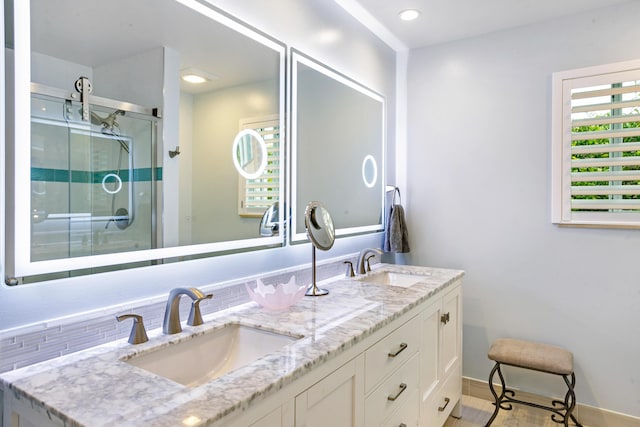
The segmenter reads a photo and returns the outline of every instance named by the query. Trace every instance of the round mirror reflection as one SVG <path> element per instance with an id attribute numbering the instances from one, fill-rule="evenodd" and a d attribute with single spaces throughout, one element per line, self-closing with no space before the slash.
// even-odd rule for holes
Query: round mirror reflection
<path id="1" fill-rule="evenodd" d="M 265 141 L 259 133 L 252 129 L 244 129 L 238 133 L 234 139 L 232 151 L 232 156 L 235 167 L 240 174 L 247 179 L 254 179 L 260 177 L 266 168 L 267 164 L 267 149 Z"/>
<path id="2" fill-rule="evenodd" d="M 362 176 L 365 186 L 369 188 L 373 188 L 377 183 L 378 173 L 377 163 L 375 159 L 372 155 L 367 155 L 364 159 L 362 165 Z"/>
<path id="3" fill-rule="evenodd" d="M 315 201 L 308 204 L 305 213 L 305 224 L 309 238 L 314 246 L 317 248 L 325 251 L 331 249 L 335 241 L 335 231 L 333 222 L 329 211 L 319 202 Z"/>

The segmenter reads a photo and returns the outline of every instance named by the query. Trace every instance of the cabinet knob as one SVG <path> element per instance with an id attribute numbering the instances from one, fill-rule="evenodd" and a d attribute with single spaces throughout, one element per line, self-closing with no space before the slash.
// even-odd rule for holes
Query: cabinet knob
<path id="1" fill-rule="evenodd" d="M 450 320 L 450 313 L 448 312 L 446 313 L 441 315 L 441 319 L 440 319 L 443 324 L 447 324 Z"/>

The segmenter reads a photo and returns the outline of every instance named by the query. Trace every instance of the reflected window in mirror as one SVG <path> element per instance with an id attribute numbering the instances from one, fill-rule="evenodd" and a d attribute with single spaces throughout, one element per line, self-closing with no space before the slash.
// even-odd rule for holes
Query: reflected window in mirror
<path id="1" fill-rule="evenodd" d="M 281 173 L 281 156 L 280 131 L 278 116 L 266 117 L 242 120 L 240 124 L 241 132 L 248 129 L 257 133 L 260 137 L 266 153 L 265 166 L 261 173 L 254 178 L 246 177 L 240 174 L 238 180 L 238 212 L 240 216 L 260 218 L 276 203 L 281 199 L 280 191 L 281 187 L 280 177 Z M 238 157 L 242 156 L 248 159 L 253 156 L 247 154 L 248 149 L 241 152 L 233 153 Z M 238 163 L 246 164 L 249 160 Z"/>
<path id="2" fill-rule="evenodd" d="M 310 200 L 320 200 L 332 213 L 336 236 L 382 231 L 384 227 L 384 168 L 385 138 L 385 102 L 382 96 L 338 72 L 294 50 L 292 54 L 292 208 L 292 242 L 306 240 L 304 217 L 306 203 Z"/>
<path id="3" fill-rule="evenodd" d="M 16 162 L 7 168 L 8 201 L 16 208 L 7 225 L 16 232 L 8 240 L 8 275 L 48 279 L 145 265 L 196 256 L 209 256 L 283 245 L 283 236 L 260 236 L 260 218 L 269 206 L 250 216 L 238 215 L 238 176 L 230 153 L 240 120 L 249 117 L 271 117 L 272 139 L 278 137 L 278 147 L 269 154 L 271 164 L 279 164 L 283 144 L 279 135 L 284 115 L 285 45 L 197 0 L 137 0 L 111 0 L 107 9 L 101 0 L 32 0 L 28 2 L 6 0 L 15 11 L 12 34 L 7 35 L 5 54 L 16 65 L 6 73 L 6 83 L 15 89 L 13 134 L 6 142 L 15 153 Z M 273 204 L 281 199 L 284 170 L 271 168 L 279 186 L 268 199 Z"/>

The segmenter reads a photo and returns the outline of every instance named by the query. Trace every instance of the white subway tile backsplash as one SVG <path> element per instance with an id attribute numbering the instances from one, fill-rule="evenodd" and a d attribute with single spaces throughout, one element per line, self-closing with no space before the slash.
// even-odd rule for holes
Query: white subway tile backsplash
<path id="1" fill-rule="evenodd" d="M 56 357 L 128 337 L 131 329 L 131 321 L 117 322 L 115 315 L 133 313 L 142 315 L 146 330 L 161 328 L 166 301 L 156 301 L 143 302 L 134 306 L 129 303 L 119 307 L 106 308 L 90 314 L 84 314 L 62 319 L 53 319 L 42 324 L 29 326 L 22 329 L 12 330 L 9 335 L 0 336 L 0 372 L 6 372 Z M 245 283 L 255 286 L 256 277 L 251 277 L 208 290 L 205 286 L 203 290 L 214 293 L 214 299 L 201 302 L 201 312 L 205 315 L 246 303 L 250 301 L 245 287 Z M 311 269 L 306 267 L 264 274 L 260 279 L 266 284 L 288 282 L 292 275 L 296 275 L 296 284 L 308 284 L 311 280 Z M 317 270 L 317 279 L 322 280 L 344 274 L 343 258 L 318 265 Z M 191 303 L 188 298 L 182 298 L 180 306 L 181 320 L 187 318 Z"/>

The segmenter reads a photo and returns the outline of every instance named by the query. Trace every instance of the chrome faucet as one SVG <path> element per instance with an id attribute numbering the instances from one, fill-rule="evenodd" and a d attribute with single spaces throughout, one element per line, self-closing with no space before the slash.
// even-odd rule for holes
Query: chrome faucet
<path id="1" fill-rule="evenodd" d="M 361 251 L 358 257 L 357 264 L 357 274 L 364 274 L 368 271 L 372 271 L 370 269 L 368 258 L 367 255 L 371 253 L 376 253 L 381 255 L 384 253 L 380 249 L 374 248 L 366 248 Z M 365 267 L 365 263 L 366 264 L 368 268 Z"/>
<path id="2" fill-rule="evenodd" d="M 148 341 L 148 337 L 143 323 L 143 318 L 141 315 L 131 314 L 125 314 L 116 316 L 116 321 L 120 322 L 126 319 L 131 318 L 133 319 L 133 324 L 128 341 L 131 344 L 140 344 Z"/>
<path id="3" fill-rule="evenodd" d="M 189 318 L 188 324 L 194 326 L 202 324 L 202 319 L 199 307 L 200 300 L 211 299 L 213 295 L 209 294 L 205 295 L 199 290 L 195 288 L 175 288 L 170 291 L 164 314 L 163 329 L 163 334 L 174 334 L 182 331 L 179 312 L 179 303 L 181 295 L 188 295 L 193 301 Z"/>

